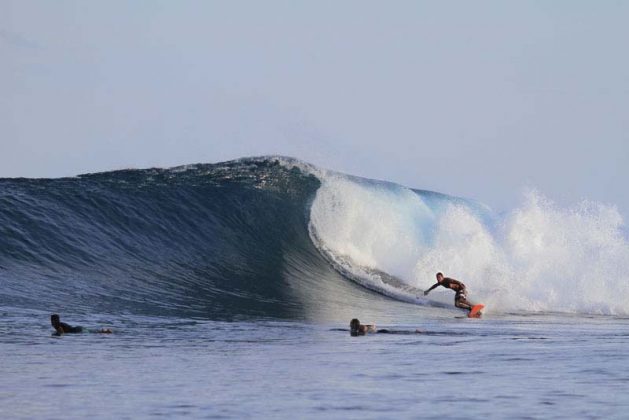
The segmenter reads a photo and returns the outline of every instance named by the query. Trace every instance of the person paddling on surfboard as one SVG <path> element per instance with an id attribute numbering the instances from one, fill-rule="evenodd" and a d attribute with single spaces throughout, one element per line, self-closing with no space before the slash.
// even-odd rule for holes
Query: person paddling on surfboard
<path id="1" fill-rule="evenodd" d="M 456 292 L 454 301 L 456 307 L 464 309 L 471 311 L 473 306 L 470 302 L 467 301 L 467 295 L 466 286 L 461 282 L 455 279 L 446 277 L 440 272 L 436 273 L 437 283 L 436 283 L 424 292 L 424 296 L 428 295 L 428 293 L 437 287 L 440 286 L 450 289 Z"/>
<path id="2" fill-rule="evenodd" d="M 373 333 L 377 332 L 377 328 L 376 328 L 375 324 L 361 324 L 358 319 L 355 318 L 350 321 L 350 335 L 353 336 L 365 335 L 368 333 Z"/>
<path id="3" fill-rule="evenodd" d="M 355 337 L 358 336 L 366 335 L 369 333 L 375 333 L 398 334 L 419 334 L 423 332 L 417 328 L 414 332 L 408 331 L 398 331 L 387 329 L 377 329 L 375 324 L 361 324 L 357 318 L 353 318 L 350 323 L 350 335 Z"/>
<path id="4" fill-rule="evenodd" d="M 62 335 L 65 333 L 80 333 L 84 332 L 83 327 L 79 326 L 74 327 L 66 323 L 61 322 L 59 314 L 51 314 L 51 325 L 56 331 L 55 335 Z M 92 332 L 110 334 L 112 333 L 111 329 L 107 328 L 103 328 L 93 331 L 89 331 Z"/>
<path id="5" fill-rule="evenodd" d="M 60 318 L 58 314 L 51 314 L 51 325 L 56 331 L 59 335 L 66 333 L 79 333 L 83 332 L 83 328 L 80 326 L 73 327 L 66 323 L 60 322 Z"/>

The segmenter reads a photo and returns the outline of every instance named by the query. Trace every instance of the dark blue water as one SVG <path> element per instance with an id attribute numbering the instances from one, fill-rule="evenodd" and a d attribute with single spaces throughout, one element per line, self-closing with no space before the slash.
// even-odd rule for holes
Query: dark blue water
<path id="1" fill-rule="evenodd" d="M 21 180 L 0 180 L 0 280 L 5 286 L 0 298 L 0 303 L 18 303 L 27 307 L 73 310 L 202 316 L 215 319 L 249 315 L 291 318 L 300 314 L 299 303 L 287 293 L 291 278 L 283 274 L 286 254 L 296 252 L 318 269 L 325 266 L 307 237 L 307 201 L 319 184 L 314 177 L 284 169 L 270 161 L 225 165 L 201 165 L 186 171 L 160 170 L 125 171 L 67 179 Z"/>

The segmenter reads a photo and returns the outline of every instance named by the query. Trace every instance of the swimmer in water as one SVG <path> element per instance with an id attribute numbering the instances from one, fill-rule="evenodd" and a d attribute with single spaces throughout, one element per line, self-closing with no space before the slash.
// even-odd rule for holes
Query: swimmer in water
<path id="1" fill-rule="evenodd" d="M 59 335 L 67 333 L 79 333 L 83 332 L 83 328 L 80 326 L 73 327 L 66 323 L 60 322 L 60 316 L 57 314 L 51 314 L 51 325 Z"/>
<path id="2" fill-rule="evenodd" d="M 60 316 L 57 314 L 51 314 L 51 325 L 55 330 L 57 335 L 61 335 L 67 333 L 80 333 L 84 332 L 83 327 L 79 326 L 73 327 L 66 323 L 60 322 Z M 109 334 L 112 333 L 112 330 L 108 328 L 102 328 L 92 332 Z"/>
<path id="3" fill-rule="evenodd" d="M 350 321 L 350 335 L 353 336 L 365 335 L 368 333 L 373 333 L 377 332 L 377 328 L 376 328 L 375 324 L 361 324 L 358 319 L 355 318 Z"/>
<path id="4" fill-rule="evenodd" d="M 417 328 L 415 331 L 400 331 L 385 329 L 377 329 L 375 324 L 361 324 L 358 319 L 355 318 L 350 321 L 350 336 L 358 336 L 365 335 L 369 333 L 390 334 L 420 334 L 423 332 Z"/>

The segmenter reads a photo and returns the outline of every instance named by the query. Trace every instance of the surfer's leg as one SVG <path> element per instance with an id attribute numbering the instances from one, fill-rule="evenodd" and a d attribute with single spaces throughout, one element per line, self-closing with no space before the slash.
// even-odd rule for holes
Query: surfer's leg
<path id="1" fill-rule="evenodd" d="M 473 305 L 467 301 L 466 296 L 465 290 L 459 292 L 457 292 L 455 296 L 455 306 L 459 308 L 465 309 L 469 311 L 471 311 Z"/>
<path id="2" fill-rule="evenodd" d="M 468 310 L 468 311 L 472 309 L 472 305 L 467 302 L 463 300 L 460 300 L 454 303 L 456 307 Z"/>
<path id="3" fill-rule="evenodd" d="M 86 331 L 90 333 L 107 334 L 111 334 L 114 332 L 109 328 L 101 328 L 97 329 L 89 329 Z"/>

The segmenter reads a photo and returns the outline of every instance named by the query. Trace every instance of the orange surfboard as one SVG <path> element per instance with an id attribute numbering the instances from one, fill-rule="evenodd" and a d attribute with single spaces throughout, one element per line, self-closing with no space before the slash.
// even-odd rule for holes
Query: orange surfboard
<path id="1" fill-rule="evenodd" d="M 474 305 L 468 315 L 468 318 L 479 318 L 482 316 L 482 312 L 481 311 L 484 307 L 484 305 L 482 304 L 476 304 L 478 305 Z"/>

